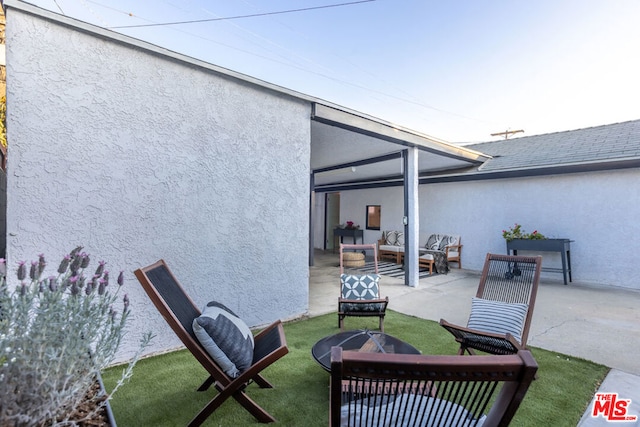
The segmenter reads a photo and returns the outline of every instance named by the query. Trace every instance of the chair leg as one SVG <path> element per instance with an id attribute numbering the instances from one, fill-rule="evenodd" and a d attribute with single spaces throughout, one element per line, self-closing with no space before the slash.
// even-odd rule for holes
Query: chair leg
<path id="1" fill-rule="evenodd" d="M 273 385 L 260 374 L 257 374 L 253 379 L 254 382 L 261 388 L 274 388 Z"/>
<path id="2" fill-rule="evenodd" d="M 379 319 L 379 328 L 381 332 L 384 332 L 384 315 L 381 315 Z"/>
<path id="3" fill-rule="evenodd" d="M 197 390 L 198 391 L 204 391 L 208 390 L 211 385 L 215 382 L 215 379 L 211 376 L 209 376 Z"/>
<path id="4" fill-rule="evenodd" d="M 189 424 L 189 427 L 195 427 L 199 426 L 218 408 L 231 396 L 237 401 L 261 423 L 267 423 L 274 422 L 277 420 L 256 403 L 241 390 L 232 391 L 227 387 L 217 395 L 195 416 Z"/>

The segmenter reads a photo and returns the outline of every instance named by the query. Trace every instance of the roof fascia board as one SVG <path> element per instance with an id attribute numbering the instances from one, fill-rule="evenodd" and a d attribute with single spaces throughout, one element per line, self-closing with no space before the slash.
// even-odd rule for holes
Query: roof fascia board
<path id="1" fill-rule="evenodd" d="M 315 102 L 312 109 L 312 120 L 329 125 L 334 126 L 401 145 L 405 147 L 416 147 L 422 150 L 458 160 L 480 164 L 492 157 L 485 154 L 441 141 L 435 139 L 383 121 L 354 112 Z"/>
<path id="2" fill-rule="evenodd" d="M 494 179 L 503 179 L 555 175 L 559 175 L 590 172 L 597 172 L 619 170 L 634 168 L 640 168 L 640 158 L 628 159 L 613 161 L 581 163 L 577 164 L 568 164 L 557 166 L 520 169 L 514 169 L 490 172 L 461 174 L 443 175 L 420 178 L 420 184 L 426 184 L 455 182 L 476 181 Z"/>

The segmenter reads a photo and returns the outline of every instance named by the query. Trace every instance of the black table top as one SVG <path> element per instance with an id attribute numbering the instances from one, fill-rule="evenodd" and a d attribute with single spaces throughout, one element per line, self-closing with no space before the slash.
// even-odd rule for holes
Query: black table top
<path id="1" fill-rule="evenodd" d="M 313 358 L 326 370 L 330 372 L 331 364 L 331 348 L 334 346 L 339 346 L 348 351 L 376 352 L 385 353 L 408 354 L 421 354 L 421 352 L 411 345 L 399 339 L 387 334 L 378 331 L 362 330 L 352 330 L 343 332 L 323 338 L 316 343 L 311 350 Z"/>

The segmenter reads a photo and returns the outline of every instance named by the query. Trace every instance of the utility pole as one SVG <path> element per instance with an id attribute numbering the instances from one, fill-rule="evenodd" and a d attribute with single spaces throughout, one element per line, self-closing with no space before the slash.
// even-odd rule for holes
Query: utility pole
<path id="1" fill-rule="evenodd" d="M 492 133 L 491 136 L 500 136 L 504 135 L 504 140 L 508 139 L 511 135 L 524 132 L 524 130 L 505 130 L 507 131 L 496 133 Z"/>

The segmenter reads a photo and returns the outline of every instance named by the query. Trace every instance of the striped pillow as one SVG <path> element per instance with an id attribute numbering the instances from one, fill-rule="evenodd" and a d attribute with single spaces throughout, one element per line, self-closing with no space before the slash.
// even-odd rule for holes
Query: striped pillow
<path id="1" fill-rule="evenodd" d="M 481 331 L 502 334 L 510 333 L 519 342 L 521 342 L 521 337 L 528 308 L 528 304 L 498 302 L 479 298 L 473 298 L 471 312 L 467 327 Z"/>

